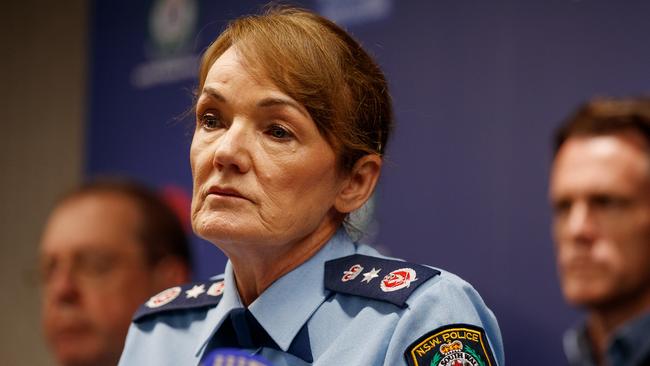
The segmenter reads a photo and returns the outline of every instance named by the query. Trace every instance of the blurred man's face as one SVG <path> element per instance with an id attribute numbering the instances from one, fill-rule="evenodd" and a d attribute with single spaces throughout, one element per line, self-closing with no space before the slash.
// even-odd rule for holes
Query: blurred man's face
<path id="1" fill-rule="evenodd" d="M 558 267 L 563 293 L 569 304 L 591 308 L 617 306 L 636 301 L 641 297 L 650 295 L 650 162 L 648 158 L 647 145 L 639 134 L 631 131 L 612 135 L 576 137 L 569 138 L 558 152 L 552 168 L 550 184 L 550 197 L 554 212 L 553 233 L 556 245 Z"/>
<path id="2" fill-rule="evenodd" d="M 41 262 L 43 281 L 42 319 L 45 336 L 58 361 L 63 365 L 115 365 L 121 352 L 132 314 L 152 294 L 151 272 L 146 263 L 142 246 L 137 240 L 136 229 L 140 219 L 134 205 L 123 196 L 107 193 L 77 197 L 65 202 L 52 213 L 45 228 L 41 245 Z"/>

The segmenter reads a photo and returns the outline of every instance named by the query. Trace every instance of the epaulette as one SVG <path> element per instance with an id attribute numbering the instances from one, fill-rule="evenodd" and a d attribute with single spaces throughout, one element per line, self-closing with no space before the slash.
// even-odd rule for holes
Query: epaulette
<path id="1" fill-rule="evenodd" d="M 224 288 L 224 281 L 221 279 L 204 282 L 196 282 L 170 288 L 163 291 L 153 296 L 135 312 L 133 322 L 137 323 L 151 315 L 171 311 L 216 306 L 221 299 Z"/>
<path id="2" fill-rule="evenodd" d="M 357 254 L 325 262 L 325 287 L 332 291 L 369 298 L 392 303 L 400 307 L 406 307 L 406 301 L 413 291 L 429 279 L 439 275 L 440 271 L 425 266 L 392 259 L 387 259 Z"/>

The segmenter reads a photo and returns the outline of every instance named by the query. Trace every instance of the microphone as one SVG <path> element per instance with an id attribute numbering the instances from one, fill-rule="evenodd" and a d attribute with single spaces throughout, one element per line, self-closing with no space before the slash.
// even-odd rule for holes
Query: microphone
<path id="1" fill-rule="evenodd" d="M 208 354 L 208 355 L 201 364 L 201 366 L 273 366 L 269 361 L 262 357 L 257 355 L 252 355 L 247 352 L 241 350 L 229 348 L 223 348 L 215 350 Z"/>

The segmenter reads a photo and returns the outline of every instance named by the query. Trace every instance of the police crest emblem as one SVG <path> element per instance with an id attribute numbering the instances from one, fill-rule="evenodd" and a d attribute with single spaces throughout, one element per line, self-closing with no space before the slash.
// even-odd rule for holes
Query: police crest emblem
<path id="1" fill-rule="evenodd" d="M 483 329 L 475 326 L 463 324 L 455 324 L 442 327 L 428 333 L 421 337 L 409 346 L 405 352 L 406 361 L 409 366 L 497 366 L 492 354 Z"/>

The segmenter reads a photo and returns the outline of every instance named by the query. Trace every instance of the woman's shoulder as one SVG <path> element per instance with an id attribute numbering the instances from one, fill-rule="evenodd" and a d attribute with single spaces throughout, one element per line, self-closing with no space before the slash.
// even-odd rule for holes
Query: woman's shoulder
<path id="1" fill-rule="evenodd" d="M 224 288 L 223 275 L 213 277 L 207 281 L 194 282 L 176 286 L 166 289 L 153 296 L 141 306 L 134 315 L 133 321 L 136 325 L 161 316 L 168 316 L 181 315 L 196 311 L 203 312 L 217 305 L 221 299 Z"/>
<path id="2" fill-rule="evenodd" d="M 119 365 L 170 364 L 197 364 L 195 355 L 200 344 L 197 340 L 205 337 L 206 331 L 204 321 L 208 313 L 218 305 L 222 298 L 224 287 L 223 276 L 218 276 L 206 281 L 189 283 L 169 288 L 153 296 L 138 309 L 133 318 L 133 322 L 129 330 Z"/>
<path id="3" fill-rule="evenodd" d="M 468 357 L 481 358 L 486 365 L 503 364 L 503 349 L 500 331 L 494 315 L 471 284 L 454 274 L 439 268 L 383 256 L 371 248 L 360 246 L 355 255 L 344 257 L 326 264 L 326 287 L 355 296 L 360 296 L 380 301 L 393 303 L 397 308 L 393 313 L 399 316 L 388 352 L 397 358 L 407 357 L 409 364 L 430 364 L 434 359 L 439 360 L 453 349 L 459 352 L 458 357 Z"/>
<path id="4" fill-rule="evenodd" d="M 402 345 L 408 344 L 403 351 L 405 356 L 410 364 L 437 364 L 443 360 L 450 364 L 456 358 L 478 361 L 471 364 L 502 365 L 504 361 L 503 343 L 497 320 L 495 316 L 472 285 L 458 276 L 439 268 L 440 274 L 417 289 L 407 300 L 408 308 L 401 317 L 396 329 L 395 339 L 402 339 Z"/>

